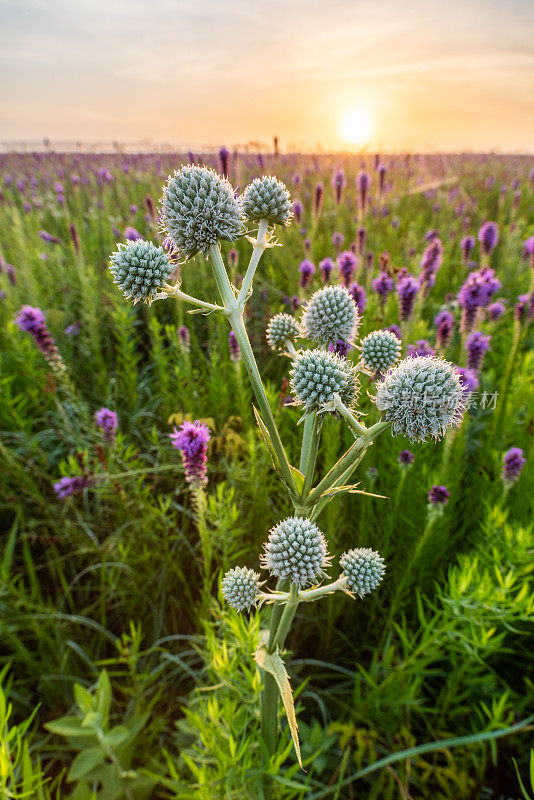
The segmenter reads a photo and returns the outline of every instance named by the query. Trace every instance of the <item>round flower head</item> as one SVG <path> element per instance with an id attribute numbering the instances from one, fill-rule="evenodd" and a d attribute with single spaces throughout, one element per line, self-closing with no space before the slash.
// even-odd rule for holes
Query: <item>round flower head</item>
<path id="1" fill-rule="evenodd" d="M 293 214 L 290 195 L 284 184 L 274 177 L 270 176 L 264 176 L 255 180 L 245 188 L 242 198 L 242 209 L 245 219 L 255 221 L 265 219 L 274 224 L 286 225 L 290 223 Z"/>
<path id="2" fill-rule="evenodd" d="M 442 359 L 431 356 L 422 356 L 417 358 L 405 358 L 399 365 L 389 372 L 378 386 L 375 402 L 378 409 L 385 412 L 385 420 L 392 422 L 392 431 L 394 435 L 405 435 L 412 441 L 425 441 L 429 437 L 440 439 L 449 427 L 459 423 L 463 412 L 463 394 L 461 381 L 454 366 Z"/>
<path id="3" fill-rule="evenodd" d="M 219 176 L 214 170 L 194 165 L 187 165 L 168 179 L 161 201 L 161 213 L 162 221 L 170 238 L 180 254 L 190 258 L 200 252 L 207 257 L 209 253 L 209 248 L 220 240 L 232 241 L 242 233 L 242 225 L 240 205 L 228 180 Z"/>
<path id="4" fill-rule="evenodd" d="M 303 587 L 311 583 L 316 583 L 324 576 L 324 569 L 328 566 L 327 547 L 325 537 L 316 524 L 306 518 L 290 517 L 281 522 L 271 530 L 267 541 L 264 546 L 264 553 L 262 557 L 262 566 L 273 575 L 283 579 L 288 578 L 299 586 Z"/>
<path id="5" fill-rule="evenodd" d="M 315 342 L 324 346 L 341 339 L 347 342 L 355 335 L 358 326 L 359 320 L 356 304 L 346 289 L 340 286 L 328 286 L 315 292 L 304 310 L 303 325 L 306 335 Z"/>
<path id="6" fill-rule="evenodd" d="M 283 313 L 279 313 L 272 318 L 267 326 L 266 336 L 269 347 L 273 350 L 284 349 L 286 340 L 294 341 L 301 336 L 300 328 L 298 323 L 291 315 Z"/>
<path id="7" fill-rule="evenodd" d="M 369 548 L 356 548 L 348 551 L 342 555 L 339 562 L 343 572 L 342 574 L 347 577 L 347 587 L 362 597 L 374 590 L 381 582 L 383 578 L 385 570 L 385 566 L 384 561 L 378 553 Z"/>
<path id="8" fill-rule="evenodd" d="M 147 241 L 139 239 L 129 241 L 125 244 L 118 244 L 118 250 L 111 255 L 109 268 L 114 282 L 123 292 L 126 297 L 133 299 L 135 303 L 142 301 L 150 303 L 156 293 L 169 278 L 177 266 L 170 261 L 169 254 L 162 249 Z"/>
<path id="9" fill-rule="evenodd" d="M 362 340 L 361 347 L 362 360 L 366 366 L 376 372 L 382 373 L 392 367 L 399 358 L 401 349 L 401 343 L 393 332 L 385 330 L 378 330 L 370 333 Z"/>
<path id="10" fill-rule="evenodd" d="M 320 350 L 300 352 L 294 360 L 291 375 L 291 387 L 298 404 L 304 407 L 305 412 L 320 411 L 325 403 L 332 402 L 334 393 L 338 393 L 345 404 L 350 405 L 354 400 L 356 393 L 356 376 L 354 366 L 346 359 L 332 352 Z"/>
<path id="11" fill-rule="evenodd" d="M 259 590 L 259 585 L 260 578 L 259 574 L 246 567 L 235 567 L 226 573 L 222 581 L 222 591 L 225 598 L 229 604 L 238 611 L 248 610 L 253 605 Z"/>

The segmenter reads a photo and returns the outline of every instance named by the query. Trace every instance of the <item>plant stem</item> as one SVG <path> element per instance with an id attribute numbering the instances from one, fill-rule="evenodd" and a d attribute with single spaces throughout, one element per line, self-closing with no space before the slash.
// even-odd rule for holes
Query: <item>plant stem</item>
<path id="1" fill-rule="evenodd" d="M 313 482 L 322 426 L 322 420 L 318 420 L 317 414 L 313 412 L 306 417 L 304 424 L 301 452 L 300 465 L 299 469 L 304 474 L 305 478 L 301 494 L 301 497 L 304 502 Z"/>
<path id="2" fill-rule="evenodd" d="M 241 306 L 245 303 L 260 259 L 266 247 L 267 241 L 268 220 L 262 218 L 259 222 L 258 235 L 254 245 L 252 255 L 237 298 L 237 303 Z"/>
<path id="3" fill-rule="evenodd" d="M 493 436 L 497 433 L 501 426 L 503 418 L 506 408 L 508 395 L 519 344 L 521 337 L 521 324 L 519 320 L 514 320 L 514 331 L 512 344 L 503 381 L 501 385 L 501 396 L 499 406 L 499 410 L 496 415 L 493 431 Z"/>

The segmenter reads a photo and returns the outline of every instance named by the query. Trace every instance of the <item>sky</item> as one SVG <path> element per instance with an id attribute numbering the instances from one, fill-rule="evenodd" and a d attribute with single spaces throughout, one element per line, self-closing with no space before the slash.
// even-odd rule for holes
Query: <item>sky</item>
<path id="1" fill-rule="evenodd" d="M 240 145 L 253 140 L 269 146 L 276 133 L 282 149 L 420 150 L 534 151 L 534 0 L 331 0 L 53 0 L 0 0 L 0 141 L 106 141 L 167 143 L 189 149 Z"/>

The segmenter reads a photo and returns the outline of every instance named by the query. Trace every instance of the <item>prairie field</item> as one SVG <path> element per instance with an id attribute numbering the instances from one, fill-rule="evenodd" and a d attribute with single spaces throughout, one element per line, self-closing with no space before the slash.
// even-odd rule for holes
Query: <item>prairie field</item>
<path id="1" fill-rule="evenodd" d="M 525 156 L 392 154 L 221 153 L 5 153 L 0 162 L 0 796 L 41 800 L 214 800 L 220 798 L 263 800 L 520 800 L 534 795 L 534 558 L 534 158 Z M 180 258 L 168 243 L 160 198 L 169 175 L 194 162 L 226 175 L 238 197 L 256 177 L 274 175 L 291 193 L 291 223 L 272 226 L 243 310 L 253 357 L 230 331 L 212 261 L 199 252 Z M 278 640 L 294 699 L 274 697 L 273 746 L 267 746 L 260 699 L 270 667 L 257 655 L 278 606 L 271 598 L 238 612 L 221 582 L 236 565 L 259 571 L 258 592 L 267 592 L 269 553 L 260 557 L 270 530 L 293 515 L 314 518 L 328 544 L 327 580 L 337 579 L 341 553 L 367 547 L 383 558 L 384 577 L 374 591 L 336 591 L 295 606 L 291 632 Z M 390 378 L 362 361 L 364 337 L 387 328 L 401 360 L 442 359 L 458 368 L 463 404 L 457 420 L 433 440 L 412 442 L 393 428 L 367 441 L 353 476 L 333 484 L 310 515 L 295 499 L 320 480 L 382 415 L 375 396 Z M 358 387 L 349 403 L 321 408 L 311 474 L 302 467 L 311 429 L 294 375 L 300 354 L 271 348 L 265 333 L 274 314 L 289 314 L 300 327 L 297 348 L 311 345 L 304 319 L 313 294 L 326 287 L 344 286 L 356 306 L 357 331 L 345 341 L 325 341 L 321 356 L 351 372 Z M 132 303 L 115 283 L 109 257 L 146 240 L 170 254 L 177 286 L 202 307 L 175 295 Z M 234 298 L 240 290 L 262 228 L 250 219 L 239 235 L 220 242 Z M 197 419 L 205 426 L 205 461 L 198 481 L 177 436 Z M 260 407 L 247 371 L 254 356 L 263 382 L 265 405 Z M 285 472 L 268 423 L 270 413 L 291 467 Z"/>

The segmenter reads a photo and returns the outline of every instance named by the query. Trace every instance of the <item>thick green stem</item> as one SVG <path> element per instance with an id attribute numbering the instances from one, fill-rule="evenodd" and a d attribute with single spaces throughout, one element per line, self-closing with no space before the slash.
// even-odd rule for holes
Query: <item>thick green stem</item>
<path id="1" fill-rule="evenodd" d="M 297 497 L 298 491 L 274 418 L 260 375 L 244 323 L 242 314 L 229 281 L 222 259 L 219 247 L 213 244 L 210 248 L 210 257 L 215 278 L 224 304 L 230 312 L 229 321 L 236 337 L 255 397 L 262 415 L 263 421 L 270 435 L 273 447 L 277 457 L 283 477 L 292 494 Z"/>
<path id="2" fill-rule="evenodd" d="M 254 245 L 252 255 L 238 295 L 237 301 L 240 306 L 246 301 L 259 261 L 266 247 L 267 241 L 268 220 L 263 219 L 259 221 L 258 234 L 256 241 Z"/>
<path id="3" fill-rule="evenodd" d="M 305 478 L 301 494 L 304 504 L 313 482 L 322 426 L 322 420 L 319 420 L 316 413 L 312 412 L 306 418 L 304 424 L 300 463 L 300 471 L 304 474 Z"/>
<path id="4" fill-rule="evenodd" d="M 290 598 L 284 606 L 283 611 L 274 640 L 272 651 L 273 653 L 276 649 L 280 650 L 284 647 L 285 640 L 288 634 L 299 603 L 298 592 L 298 587 L 292 583 L 289 592 Z"/>

